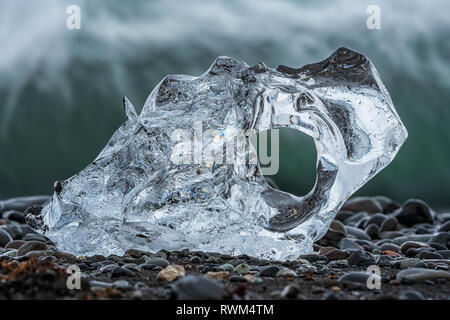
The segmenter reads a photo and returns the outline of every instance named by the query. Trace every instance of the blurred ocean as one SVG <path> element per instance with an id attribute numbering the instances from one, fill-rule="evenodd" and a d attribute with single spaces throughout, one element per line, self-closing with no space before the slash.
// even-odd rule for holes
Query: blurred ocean
<path id="1" fill-rule="evenodd" d="M 196 75 L 203 73 L 218 55 L 227 55 L 252 64 L 262 61 L 273 68 L 280 64 L 297 67 L 325 59 L 338 47 L 346 46 L 371 58 L 379 72 L 409 133 L 409 138 L 392 164 L 364 186 L 357 194 L 364 195 L 385 194 L 399 201 L 413 197 L 423 199 L 437 208 L 449 206 L 450 174 L 450 71 L 450 1 L 408 1 L 278 1 L 258 0 L 158 1 L 82 0 L 60 1 L 45 0 L 35 1 L 0 0 L 0 198 L 32 194 L 51 194 L 54 180 L 66 178 L 78 172 L 94 159 L 114 131 L 125 119 L 120 98 L 126 95 L 139 110 L 155 85 L 167 74 L 178 73 Z M 287 130 L 281 133 L 281 170 L 274 180 L 284 190 L 300 195 L 310 191 L 314 182 L 315 153 L 313 142 L 300 133 Z M 66 29 L 66 7 L 72 3 L 81 7 L 81 30 Z M 366 27 L 367 7 L 374 4 L 381 8 L 381 30 L 370 30 Z"/>

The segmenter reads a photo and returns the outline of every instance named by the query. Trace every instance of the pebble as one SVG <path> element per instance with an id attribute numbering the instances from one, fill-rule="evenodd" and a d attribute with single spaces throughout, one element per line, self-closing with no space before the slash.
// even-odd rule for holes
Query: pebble
<path id="1" fill-rule="evenodd" d="M 47 249 L 47 245 L 45 243 L 38 241 L 26 241 L 18 250 L 18 255 L 25 255 L 29 252 L 32 251 L 41 250 L 45 250 Z"/>
<path id="2" fill-rule="evenodd" d="M 450 231 L 450 220 L 448 221 L 447 221 L 439 227 L 438 232 L 446 232 Z"/>
<path id="3" fill-rule="evenodd" d="M 380 227 L 380 232 L 390 231 L 394 231 L 396 228 L 398 223 L 396 218 L 392 217 L 390 217 L 383 221 Z"/>
<path id="4" fill-rule="evenodd" d="M 396 274 L 396 280 L 402 281 L 417 282 L 421 282 L 427 280 L 432 280 L 440 278 L 446 279 L 450 279 L 450 272 L 441 270 L 435 270 L 419 268 L 408 268 L 410 269 L 403 270 Z"/>
<path id="5" fill-rule="evenodd" d="M 426 251 L 422 251 L 418 254 L 418 258 L 421 259 L 442 259 L 443 257 L 439 254 L 434 252 Z"/>
<path id="6" fill-rule="evenodd" d="M 425 300 L 424 296 L 419 291 L 415 290 L 406 290 L 399 295 L 397 299 L 400 300 Z"/>
<path id="7" fill-rule="evenodd" d="M 343 238 L 339 244 L 339 248 L 342 250 L 364 250 L 363 247 L 358 244 L 352 240 L 347 238 Z"/>
<path id="8" fill-rule="evenodd" d="M 172 293 L 174 297 L 180 300 L 213 300 L 220 299 L 225 293 L 225 287 L 218 281 L 201 276 L 189 275 L 171 285 Z"/>
<path id="9" fill-rule="evenodd" d="M 185 271 L 183 267 L 178 265 L 169 265 L 163 269 L 159 272 L 156 278 L 159 281 L 166 281 L 171 282 L 185 276 Z"/>
<path id="10" fill-rule="evenodd" d="M 287 299 L 293 299 L 297 298 L 297 297 L 300 292 L 300 288 L 298 285 L 294 284 L 290 284 L 286 286 L 285 286 L 282 291 L 281 293 L 281 297 Z"/>
<path id="11" fill-rule="evenodd" d="M 238 275 L 234 274 L 236 275 L 232 275 L 229 277 L 229 281 L 232 282 L 247 282 L 247 278 L 241 275 Z"/>
<path id="12" fill-rule="evenodd" d="M 139 273 L 143 271 L 142 268 L 137 265 L 133 263 L 127 263 L 129 264 L 124 264 L 122 267 L 137 273 Z"/>
<path id="13" fill-rule="evenodd" d="M 189 262 L 194 263 L 199 263 L 203 260 L 199 257 L 197 256 L 192 256 L 189 260 Z"/>
<path id="14" fill-rule="evenodd" d="M 215 272 L 209 271 L 211 272 L 207 272 L 206 275 L 207 277 L 212 279 L 226 281 L 224 280 L 228 280 L 230 273 L 227 271 L 221 271 Z"/>
<path id="15" fill-rule="evenodd" d="M 450 250 L 440 250 L 436 252 L 441 255 L 444 259 L 450 259 Z"/>
<path id="16" fill-rule="evenodd" d="M 378 226 L 379 227 L 381 226 L 383 222 L 387 219 L 387 216 L 381 213 L 378 213 L 371 216 L 370 217 L 367 221 L 367 225 L 374 224 Z"/>
<path id="17" fill-rule="evenodd" d="M 392 264 L 395 267 L 400 269 L 404 269 L 409 268 L 415 265 L 419 262 L 420 262 L 420 259 L 416 258 L 407 258 L 405 259 L 401 259 L 393 261 Z"/>
<path id="18" fill-rule="evenodd" d="M 362 283 L 366 284 L 367 283 L 367 279 L 372 276 L 371 280 L 372 279 L 381 281 L 381 277 L 379 275 L 371 273 L 363 272 L 350 272 L 341 276 L 338 280 L 338 282 L 351 282 Z"/>
<path id="19" fill-rule="evenodd" d="M 379 228 L 377 224 L 372 223 L 367 226 L 365 230 L 366 234 L 373 240 L 378 238 Z"/>
<path id="20" fill-rule="evenodd" d="M 290 277 L 295 278 L 297 277 L 297 273 L 295 271 L 288 269 L 281 269 L 276 273 L 276 277 L 279 278 L 283 278 Z"/>
<path id="21" fill-rule="evenodd" d="M 445 250 L 447 250 L 447 246 L 445 246 L 439 243 L 433 242 L 429 242 L 429 246 L 435 249 L 440 251 Z"/>
<path id="22" fill-rule="evenodd" d="M 8 243 L 12 241 L 13 239 L 9 233 L 5 231 L 0 229 L 0 245 L 1 247 L 5 247 Z"/>
<path id="23" fill-rule="evenodd" d="M 6 219 L 11 221 L 15 221 L 20 223 L 22 224 L 26 223 L 24 214 L 18 211 L 12 210 L 10 210 L 3 213 L 3 219 Z"/>
<path id="24" fill-rule="evenodd" d="M 371 253 L 364 251 L 356 251 L 352 253 L 348 259 L 349 266 L 367 267 L 371 265 L 375 265 L 375 259 Z"/>
<path id="25" fill-rule="evenodd" d="M 412 226 L 419 223 L 433 223 L 433 212 L 424 201 L 416 199 L 410 199 L 405 202 L 402 207 L 395 211 L 393 215 L 397 218 L 398 222 L 408 227 Z"/>
<path id="26" fill-rule="evenodd" d="M 325 256 L 329 261 L 336 260 L 340 260 L 345 259 L 349 256 L 348 252 L 332 247 L 323 247 L 325 248 L 321 248 L 320 253 L 321 254 Z"/>
<path id="27" fill-rule="evenodd" d="M 447 248 L 450 242 L 450 233 L 444 232 L 440 232 L 436 234 L 435 234 L 429 239 L 429 243 L 437 243 Z"/>
<path id="28" fill-rule="evenodd" d="M 342 206 L 341 210 L 348 211 L 357 212 L 378 213 L 383 212 L 383 209 L 379 203 L 373 199 L 369 197 L 356 197 L 349 200 Z"/>
<path id="29" fill-rule="evenodd" d="M 398 253 L 402 252 L 401 251 L 401 248 L 398 246 L 394 244 L 390 243 L 386 243 L 382 245 L 381 244 L 380 250 L 383 251 L 392 251 Z"/>
<path id="30" fill-rule="evenodd" d="M 271 265 L 269 266 L 265 266 L 260 269 L 260 276 L 269 277 L 275 277 L 280 270 L 280 268 L 279 266 Z"/>
<path id="31" fill-rule="evenodd" d="M 113 283 L 113 288 L 121 290 L 129 290 L 133 289 L 133 287 L 128 281 L 124 280 L 118 280 Z"/>
<path id="32" fill-rule="evenodd" d="M 145 264 L 148 264 L 162 267 L 163 268 L 164 268 L 170 265 L 169 261 L 164 258 L 158 257 L 153 257 L 146 260 Z"/>
<path id="33" fill-rule="evenodd" d="M 250 271 L 250 267 L 246 264 L 238 264 L 240 265 L 236 266 L 235 271 L 237 273 L 242 274 L 246 274 Z"/>
<path id="34" fill-rule="evenodd" d="M 340 241 L 341 240 L 346 237 L 345 233 L 337 231 L 331 230 L 333 229 L 328 229 L 328 230 L 324 236 L 325 237 L 323 237 L 317 241 L 317 244 L 321 246 L 333 246 L 337 247 Z"/>
<path id="35" fill-rule="evenodd" d="M 411 248 L 429 248 L 429 246 L 423 243 L 412 241 L 407 241 L 402 244 L 400 249 L 401 251 L 401 253 L 406 254 L 407 251 Z"/>
<path id="36" fill-rule="evenodd" d="M 91 288 L 95 287 L 102 288 L 110 288 L 114 285 L 113 284 L 105 282 L 95 280 L 91 280 L 90 282 L 89 280 L 89 284 Z"/>
<path id="37" fill-rule="evenodd" d="M 344 233 L 345 235 L 346 233 L 344 224 L 340 221 L 335 219 L 331 224 L 330 227 L 332 230 Z"/>
<path id="38" fill-rule="evenodd" d="M 235 271 L 235 267 L 233 265 L 229 264 L 224 264 L 217 267 L 217 268 L 222 270 L 227 271 L 230 273 L 236 272 Z"/>
<path id="39" fill-rule="evenodd" d="M 18 249 L 27 241 L 19 240 L 13 240 L 6 244 L 5 249 Z"/>
<path id="40" fill-rule="evenodd" d="M 300 259 L 304 259 L 312 263 L 319 261 L 323 261 L 327 263 L 328 261 L 328 259 L 324 256 L 320 254 L 304 254 L 299 256 Z"/>
<path id="41" fill-rule="evenodd" d="M 149 256 L 149 252 L 141 250 L 135 249 L 129 249 L 125 251 L 124 256 L 129 256 L 135 258 L 140 258 L 145 255 Z"/>
<path id="42" fill-rule="evenodd" d="M 132 271 L 123 267 L 117 266 L 112 269 L 112 276 L 114 277 L 125 276 L 129 276 L 131 277 L 135 275 L 136 274 Z"/>
<path id="43" fill-rule="evenodd" d="M 370 241 L 371 239 L 368 234 L 364 231 L 360 229 L 354 227 L 348 226 L 345 227 L 347 234 L 351 235 L 359 239 L 368 240 Z"/>
<path id="44" fill-rule="evenodd" d="M 51 196 L 31 196 L 27 197 L 20 197 L 8 199 L 9 200 L 0 201 L 0 212 L 6 211 L 9 210 L 16 210 L 22 212 L 27 208 L 33 205 L 42 205 L 51 198 L 49 197 Z"/>
<path id="45" fill-rule="evenodd" d="M 386 213 L 390 213 L 400 208 L 400 205 L 396 202 L 389 198 L 385 196 L 376 196 L 372 198 L 379 203 L 383 209 L 383 212 Z"/>

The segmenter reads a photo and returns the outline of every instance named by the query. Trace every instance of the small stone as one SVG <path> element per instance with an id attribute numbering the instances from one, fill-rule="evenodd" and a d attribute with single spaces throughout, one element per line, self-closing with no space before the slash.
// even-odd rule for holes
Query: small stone
<path id="1" fill-rule="evenodd" d="M 397 224 L 397 219 L 393 217 L 389 217 L 383 221 L 380 227 L 380 232 L 390 231 L 394 231 L 396 229 L 398 222 Z"/>
<path id="2" fill-rule="evenodd" d="M 149 255 L 149 252 L 141 250 L 135 249 L 129 249 L 125 251 L 124 256 L 128 256 L 139 259 L 140 258 L 145 255 Z"/>
<path id="3" fill-rule="evenodd" d="M 143 271 L 142 268 L 137 265 L 133 263 L 127 263 L 129 264 L 125 264 L 121 267 L 123 267 L 134 272 L 139 273 Z"/>
<path id="4" fill-rule="evenodd" d="M 47 246 L 45 243 L 38 241 L 26 241 L 18 250 L 18 255 L 25 255 L 30 251 L 43 250 L 47 250 Z"/>
<path id="5" fill-rule="evenodd" d="M 300 288 L 298 285 L 294 284 L 290 284 L 286 286 L 285 286 L 281 293 L 281 297 L 284 298 L 291 299 L 295 299 L 298 295 L 300 292 Z"/>
<path id="6" fill-rule="evenodd" d="M 418 258 L 422 260 L 423 259 L 442 259 L 443 257 L 439 254 L 434 252 L 426 251 L 424 250 L 419 253 Z"/>
<path id="7" fill-rule="evenodd" d="M 250 271 L 250 267 L 246 264 L 240 264 L 235 268 L 235 272 L 241 274 L 246 274 Z"/>
<path id="8" fill-rule="evenodd" d="M 225 287 L 218 281 L 201 276 L 188 275 L 175 283 L 171 286 L 174 297 L 180 300 L 202 300 L 221 299 L 225 292 Z"/>
<path id="9" fill-rule="evenodd" d="M 380 250 L 383 251 L 392 251 L 398 253 L 400 253 L 401 248 L 398 246 L 394 244 L 390 243 L 386 243 L 382 245 L 381 244 Z"/>
<path id="10" fill-rule="evenodd" d="M 190 258 L 189 261 L 191 263 L 200 263 L 202 261 L 200 257 L 196 256 L 194 256 Z"/>
<path id="11" fill-rule="evenodd" d="M 230 273 L 236 272 L 235 271 L 235 267 L 233 265 L 229 264 L 224 264 L 217 267 L 217 268 L 222 270 L 227 271 Z"/>
<path id="12" fill-rule="evenodd" d="M 145 262 L 145 264 L 149 264 L 159 266 L 163 268 L 164 268 L 170 265 L 169 261 L 164 258 L 158 257 L 153 257 L 149 259 Z"/>
<path id="13" fill-rule="evenodd" d="M 392 214 L 397 218 L 398 222 L 408 227 L 412 226 L 419 223 L 433 223 L 433 216 L 434 214 L 427 204 L 424 201 L 416 199 L 410 199 L 404 203 L 402 207 L 397 210 Z"/>
<path id="14" fill-rule="evenodd" d="M 328 230 L 324 236 L 316 242 L 318 245 L 323 246 L 338 246 L 340 240 L 346 237 L 345 233 L 337 231 L 331 230 L 333 229 L 328 229 Z"/>
<path id="15" fill-rule="evenodd" d="M 369 277 L 373 277 L 370 279 L 381 281 L 381 277 L 379 275 L 371 273 L 361 272 L 350 272 L 341 276 L 338 280 L 338 282 L 353 282 L 366 284 Z"/>
<path id="16" fill-rule="evenodd" d="M 408 259 L 402 259 L 393 261 L 392 264 L 395 267 L 400 269 L 404 269 L 409 268 L 415 265 L 419 262 L 420 262 L 420 259 L 414 258 L 410 258 Z"/>
<path id="17" fill-rule="evenodd" d="M 5 249 L 18 249 L 27 241 L 19 240 L 13 240 L 6 244 Z"/>
<path id="18" fill-rule="evenodd" d="M 321 249 L 320 253 L 326 257 L 330 261 L 335 260 L 339 260 L 346 259 L 348 256 L 348 252 L 331 247 L 326 247 L 328 248 L 332 248 L 327 250 L 322 250 L 323 248 Z"/>
<path id="19" fill-rule="evenodd" d="M 275 277 L 277 274 L 279 270 L 280 272 L 280 267 L 279 267 L 275 265 L 271 265 L 269 266 L 265 266 L 260 269 L 260 276 L 269 277 Z"/>
<path id="20" fill-rule="evenodd" d="M 378 226 L 379 227 L 381 226 L 383 222 L 387 219 L 386 215 L 385 215 L 381 213 L 378 213 L 371 216 L 370 217 L 367 221 L 367 223 L 366 225 L 374 224 Z"/>
<path id="21" fill-rule="evenodd" d="M 212 279 L 226 281 L 224 280 L 228 280 L 230 273 L 227 271 L 221 271 L 215 272 L 209 271 L 211 272 L 207 272 L 206 275 L 207 277 Z"/>
<path id="22" fill-rule="evenodd" d="M 288 269 L 282 269 L 278 271 L 276 275 L 277 278 L 283 278 L 290 277 L 295 278 L 297 277 L 297 273 L 295 271 Z"/>
<path id="23" fill-rule="evenodd" d="M 394 239 L 399 237 L 403 237 L 403 233 L 400 231 L 380 231 L 379 234 L 379 238 L 382 239 Z M 407 237 L 404 237 L 406 242 Z"/>
<path id="24" fill-rule="evenodd" d="M 389 198 L 384 196 L 376 196 L 372 198 L 380 204 L 383 209 L 383 212 L 386 213 L 390 213 L 400 208 L 400 205 L 396 202 Z"/>
<path id="25" fill-rule="evenodd" d="M 349 266 L 367 267 L 371 265 L 375 265 L 375 260 L 373 256 L 373 255 L 368 252 L 364 251 L 356 251 L 352 253 L 348 259 Z"/>
<path id="26" fill-rule="evenodd" d="M 425 300 L 424 296 L 419 292 L 415 290 L 407 290 L 403 292 L 401 293 L 403 294 L 399 295 L 398 300 Z"/>
<path id="27" fill-rule="evenodd" d="M 450 220 L 446 222 L 439 227 L 438 231 L 441 232 L 446 232 L 450 231 Z"/>
<path id="28" fill-rule="evenodd" d="M 435 249 L 439 251 L 446 250 L 447 250 L 447 246 L 445 246 L 439 243 L 435 242 L 429 242 L 429 245 L 430 247 Z"/>
<path id="29" fill-rule="evenodd" d="M 378 238 L 379 228 L 376 224 L 372 223 L 367 226 L 365 230 L 366 234 L 372 239 L 376 239 Z"/>
<path id="30" fill-rule="evenodd" d="M 352 240 L 347 238 L 343 238 L 345 239 L 342 239 L 339 245 L 339 248 L 342 250 L 364 250 L 361 246 Z"/>
<path id="31" fill-rule="evenodd" d="M 5 247 L 9 242 L 13 241 L 13 239 L 11 235 L 7 232 L 3 230 L 0 229 L 0 245 L 1 247 Z"/>
<path id="32" fill-rule="evenodd" d="M 383 212 L 383 209 L 379 203 L 373 199 L 368 197 L 356 197 L 349 200 L 342 206 L 341 210 L 345 211 L 360 212 L 375 213 L 379 213 Z"/>
<path id="33" fill-rule="evenodd" d="M 156 278 L 159 281 L 166 281 L 171 282 L 185 276 L 185 271 L 183 267 L 178 265 L 169 265 L 163 269 L 159 272 Z"/>
<path id="34" fill-rule="evenodd" d="M 111 288 L 113 285 L 110 283 L 95 280 L 91 280 L 90 282 L 89 280 L 89 284 L 91 288 L 97 287 L 100 288 Z"/>
<path id="35" fill-rule="evenodd" d="M 434 270 L 418 268 L 411 268 L 401 271 L 396 275 L 396 279 L 401 281 L 420 282 L 427 280 L 432 280 L 440 278 L 445 279 L 450 279 L 450 272 L 441 270 Z"/>
<path id="36" fill-rule="evenodd" d="M 414 248 L 425 248 L 429 247 L 429 246 L 423 243 L 412 241 L 405 241 L 401 246 L 401 251 L 404 255 L 409 250 L 407 249 Z"/>
<path id="37" fill-rule="evenodd" d="M 131 277 L 135 275 L 136 274 L 132 271 L 122 267 L 118 266 L 112 270 L 112 276 L 114 277 L 125 276 L 129 276 Z"/>
<path id="38" fill-rule="evenodd" d="M 344 233 L 345 235 L 346 233 L 344 224 L 340 221 L 335 219 L 331 224 L 330 227 L 332 230 Z"/>
<path id="39" fill-rule="evenodd" d="M 245 278 L 245 277 L 241 275 L 238 275 L 234 274 L 236 275 L 232 275 L 229 277 L 229 281 L 232 282 L 247 282 L 247 278 Z"/>
<path id="40" fill-rule="evenodd" d="M 163 250 L 160 250 L 154 254 L 153 253 L 152 257 L 156 258 L 160 258 L 167 259 L 168 257 L 168 253 L 170 253 L 166 250 L 162 249 Z"/>
<path id="41" fill-rule="evenodd" d="M 450 250 L 440 250 L 436 252 L 441 255 L 444 259 L 450 259 Z"/>
<path id="42" fill-rule="evenodd" d="M 128 281 L 124 280 L 118 280 L 113 283 L 113 288 L 125 291 L 125 290 L 129 290 L 133 289 L 133 287 Z"/>
<path id="43" fill-rule="evenodd" d="M 307 260 L 311 263 L 313 263 L 319 261 L 323 261 L 327 263 L 328 261 L 328 260 L 325 256 L 318 254 L 302 254 L 304 255 L 300 255 L 299 258 Z"/>
<path id="44" fill-rule="evenodd" d="M 450 242 L 450 233 L 444 232 L 439 232 L 439 233 L 432 235 L 433 236 L 429 239 L 429 243 L 436 243 L 440 244 L 445 247 L 448 248 L 448 246 Z"/>
<path id="45" fill-rule="evenodd" d="M 345 227 L 347 234 L 351 235 L 359 239 L 366 240 L 370 241 L 371 239 L 368 234 L 364 231 L 360 229 L 354 227 L 348 226 Z"/>

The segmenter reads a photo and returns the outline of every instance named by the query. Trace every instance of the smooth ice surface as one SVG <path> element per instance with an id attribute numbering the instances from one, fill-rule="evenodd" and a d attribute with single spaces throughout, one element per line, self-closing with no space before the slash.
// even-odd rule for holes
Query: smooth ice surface
<path id="1" fill-rule="evenodd" d="M 206 73 L 198 77 L 175 75 L 166 76 L 150 95 L 139 116 L 130 102 L 124 98 L 125 110 L 128 120 L 116 131 L 98 157 L 80 173 L 64 181 L 56 183 L 53 198 L 38 216 L 28 216 L 29 222 L 53 240 L 64 250 L 78 254 L 120 254 L 128 248 L 139 248 L 154 251 L 161 249 L 176 250 L 185 248 L 234 254 L 245 254 L 273 259 L 294 259 L 298 254 L 311 251 L 313 242 L 323 236 L 340 207 L 359 188 L 392 161 L 407 137 L 407 133 L 377 72 L 369 59 L 346 48 L 340 48 L 326 60 L 297 69 L 280 65 L 275 71 L 260 63 L 252 67 L 230 57 L 219 57 Z M 262 176 L 260 166 L 253 161 L 239 161 L 236 155 L 231 163 L 223 161 L 206 162 L 202 159 L 180 164 L 173 160 L 180 146 L 188 146 L 195 156 L 197 142 L 203 142 L 200 151 L 224 151 L 217 138 L 227 142 L 236 137 L 228 132 L 238 129 L 247 140 L 251 134 L 278 127 L 288 127 L 302 131 L 314 139 L 317 151 L 317 181 L 312 191 L 302 198 L 271 188 Z M 248 159 L 255 159 L 255 150 L 251 147 L 236 151 Z M 220 132 L 219 136 L 197 135 L 196 126 L 199 122 L 203 131 Z M 189 133 L 191 140 L 174 140 L 179 129 Z"/>

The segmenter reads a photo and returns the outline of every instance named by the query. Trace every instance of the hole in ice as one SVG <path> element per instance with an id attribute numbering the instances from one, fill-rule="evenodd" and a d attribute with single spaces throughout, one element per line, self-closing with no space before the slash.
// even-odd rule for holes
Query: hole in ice
<path id="1" fill-rule="evenodd" d="M 276 189 L 294 194 L 298 196 L 302 196 L 307 194 L 313 189 L 316 178 L 316 167 L 317 153 L 314 141 L 311 137 L 297 130 L 289 128 L 276 128 L 279 132 L 278 155 L 278 169 L 274 175 L 272 170 L 263 170 L 264 177 L 269 184 Z M 260 150 L 262 134 L 258 134 L 259 139 L 258 146 L 258 158 L 261 168 L 274 167 L 277 160 L 277 148 L 272 146 L 278 139 L 272 139 L 272 130 L 267 130 L 266 138 L 268 151 L 265 159 L 261 157 Z M 271 159 L 270 164 L 264 165 L 263 160 Z M 267 174 L 266 171 L 272 171 Z"/>

